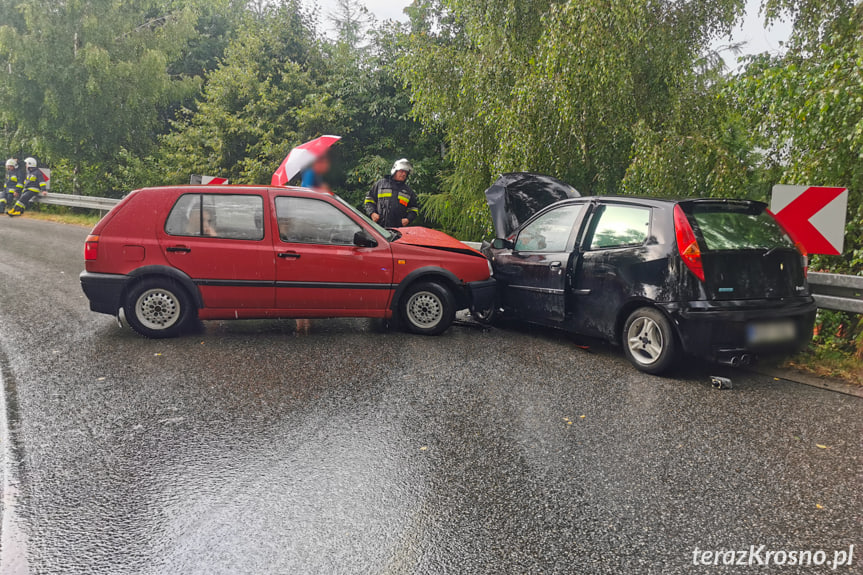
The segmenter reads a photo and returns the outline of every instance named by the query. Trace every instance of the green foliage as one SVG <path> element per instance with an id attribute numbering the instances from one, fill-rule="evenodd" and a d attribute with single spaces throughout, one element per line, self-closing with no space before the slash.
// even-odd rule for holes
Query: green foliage
<path id="1" fill-rule="evenodd" d="M 846 233 L 846 257 L 819 257 L 813 263 L 816 269 L 823 268 L 842 273 L 860 274 L 863 269 L 863 39 L 863 3 L 837 13 L 820 27 L 828 30 L 827 41 L 816 46 L 793 47 L 783 56 L 760 55 L 751 59 L 742 75 L 729 86 L 727 92 L 735 99 L 737 107 L 752 131 L 755 144 L 766 150 L 766 160 L 778 177 L 775 183 L 840 185 L 850 189 L 849 221 Z"/>
<path id="2" fill-rule="evenodd" d="M 435 198 L 427 205 L 447 227 L 472 236 L 488 228 L 485 216 L 474 222 L 464 218 L 484 213 L 482 191 L 500 172 L 526 170 L 545 172 L 561 177 L 586 194 L 617 193 L 625 176 L 634 142 L 639 139 L 642 148 L 655 147 L 690 96 L 689 91 L 701 84 L 689 81 L 701 53 L 715 35 L 727 32 L 742 12 L 743 2 L 736 0 L 679 3 L 642 0 L 595 1 L 483 2 L 423 0 L 414 4 L 408 52 L 400 61 L 400 73 L 409 85 L 414 102 L 414 114 L 427 126 L 444 130 L 455 170 L 448 182 L 447 198 Z M 735 171 L 732 159 L 720 154 L 707 164 Z M 643 169 L 635 182 L 653 183 Z"/>
<path id="3" fill-rule="evenodd" d="M 199 84 L 195 78 L 169 75 L 168 66 L 182 58 L 186 45 L 195 33 L 196 15 L 193 6 L 179 2 L 166 4 L 153 1 L 117 4 L 108 0 L 78 0 L 58 4 L 44 0 L 27 0 L 10 9 L 19 16 L 0 29 L 0 67 L 9 72 L 0 77 L 1 116 L 5 124 L 19 127 L 22 136 L 32 138 L 34 150 L 50 158 L 67 158 L 76 164 L 110 161 L 120 147 L 139 153 L 148 152 L 161 128 L 160 113 L 173 102 L 188 97 L 196 91 Z"/>
<path id="4" fill-rule="evenodd" d="M 410 182 L 422 194 L 435 194 L 439 188 L 439 178 L 445 168 L 439 140 L 410 118 L 411 102 L 405 90 L 398 85 L 389 67 L 400 46 L 393 40 L 399 28 L 392 23 L 354 40 L 361 48 L 351 46 L 344 38 L 332 44 L 318 39 L 312 16 L 304 11 L 299 2 L 287 2 L 258 13 L 236 35 L 218 68 L 208 75 L 202 96 L 193 110 L 184 110 L 174 126 L 174 131 L 163 138 L 161 162 L 170 181 L 182 182 L 191 172 L 225 176 L 238 183 L 268 183 L 278 164 L 294 146 L 323 134 L 339 134 L 344 138 L 334 151 L 336 161 L 329 183 L 357 204 L 377 179 L 388 173 L 393 162 L 400 157 L 410 157 L 418 170 Z"/>

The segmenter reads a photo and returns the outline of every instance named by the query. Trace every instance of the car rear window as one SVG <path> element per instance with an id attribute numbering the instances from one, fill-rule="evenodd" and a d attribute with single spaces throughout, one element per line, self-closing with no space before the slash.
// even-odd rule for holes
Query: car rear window
<path id="1" fill-rule="evenodd" d="M 263 208 L 263 197 L 254 195 L 189 194 L 185 194 L 179 198 L 166 221 L 165 230 L 167 234 L 175 236 L 198 237 L 258 241 L 264 239 Z"/>
<path id="2" fill-rule="evenodd" d="M 696 206 L 692 208 L 692 214 L 699 230 L 706 250 L 711 251 L 769 250 L 776 248 L 794 248 L 794 243 L 767 211 L 759 208 L 723 206 Z"/>

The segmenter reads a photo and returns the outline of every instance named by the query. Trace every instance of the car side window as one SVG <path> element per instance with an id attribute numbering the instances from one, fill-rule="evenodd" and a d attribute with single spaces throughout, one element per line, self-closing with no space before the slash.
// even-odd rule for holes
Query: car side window
<path id="1" fill-rule="evenodd" d="M 583 208 L 581 204 L 560 207 L 541 216 L 529 224 L 519 233 L 515 246 L 515 251 L 557 253 L 566 251 L 573 228 Z"/>
<path id="2" fill-rule="evenodd" d="M 261 241 L 264 237 L 263 212 L 264 208 L 262 196 L 252 195 L 189 194 L 185 194 L 179 198 L 168 217 L 165 226 L 166 234 L 178 236 Z"/>
<path id="3" fill-rule="evenodd" d="M 643 245 L 649 235 L 651 216 L 651 209 L 633 206 L 611 205 L 603 205 L 600 209 L 593 226 L 593 232 L 590 246 L 591 250 L 638 246 Z"/>
<path id="4" fill-rule="evenodd" d="M 355 232 L 362 231 L 361 227 L 339 209 L 324 201 L 309 198 L 287 197 L 277 197 L 276 202 L 276 211 L 280 237 L 283 242 L 290 243 L 329 245 L 353 245 Z"/>

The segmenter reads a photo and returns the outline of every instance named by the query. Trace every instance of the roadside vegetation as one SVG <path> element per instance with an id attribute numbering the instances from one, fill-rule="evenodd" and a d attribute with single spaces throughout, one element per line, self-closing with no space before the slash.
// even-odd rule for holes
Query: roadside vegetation
<path id="1" fill-rule="evenodd" d="M 863 274 L 863 3 L 847 0 L 762 0 L 761 15 L 766 22 L 790 21 L 794 34 L 779 53 L 750 56 L 736 63 L 736 47 L 716 51 L 745 13 L 744 0 L 578 0 L 416 0 L 407 10 L 407 23 L 375 22 L 358 0 L 342 0 L 334 13 L 324 13 L 295 0 L 146 0 L 132 3 L 92 0 L 59 4 L 42 0 L 0 0 L 4 23 L 0 28 L 0 143 L 8 156 L 36 155 L 53 170 L 54 190 L 115 198 L 140 186 L 185 183 L 192 173 L 228 177 L 235 183 L 265 183 L 292 146 L 324 133 L 342 134 L 331 184 L 354 203 L 397 157 L 410 157 L 417 169 L 412 184 L 421 195 L 426 222 L 470 241 L 492 232 L 482 192 L 499 173 L 522 170 L 545 172 L 568 181 L 584 194 L 739 197 L 766 200 L 774 183 L 844 185 L 852 190 L 845 257 L 814 257 L 812 270 Z M 858 315 L 822 313 L 813 364 L 863 359 L 863 322 Z"/>

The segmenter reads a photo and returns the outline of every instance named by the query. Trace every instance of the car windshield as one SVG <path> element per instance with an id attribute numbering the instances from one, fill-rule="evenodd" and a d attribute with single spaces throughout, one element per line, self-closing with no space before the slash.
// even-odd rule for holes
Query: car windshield
<path id="1" fill-rule="evenodd" d="M 340 203 L 365 220 L 369 224 L 382 236 L 388 241 L 395 241 L 401 235 L 397 232 L 388 230 L 373 221 L 365 214 L 336 194 L 335 197 Z"/>
<path id="2" fill-rule="evenodd" d="M 692 214 L 701 233 L 707 251 L 771 250 L 779 248 L 794 248 L 793 242 L 766 210 L 743 206 L 706 204 L 693 206 Z"/>

